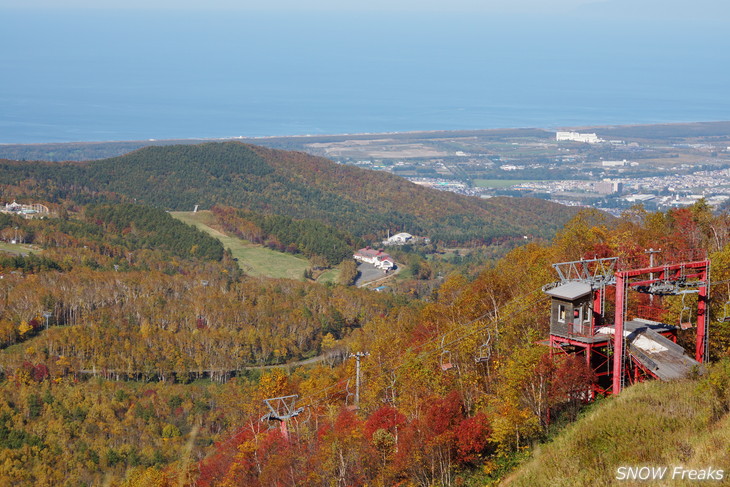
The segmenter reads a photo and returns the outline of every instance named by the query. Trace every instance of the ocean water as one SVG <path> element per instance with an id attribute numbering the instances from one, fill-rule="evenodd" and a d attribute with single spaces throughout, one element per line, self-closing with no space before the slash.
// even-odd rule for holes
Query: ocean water
<path id="1" fill-rule="evenodd" d="M 562 126 L 730 120 L 730 40 L 724 22 L 622 21 L 574 17 L 521 17 L 445 14 L 203 13 L 73 11 L 41 12 L 0 9 L 0 143 L 13 143 L 318 134 L 523 127 L 553 128 Z"/>

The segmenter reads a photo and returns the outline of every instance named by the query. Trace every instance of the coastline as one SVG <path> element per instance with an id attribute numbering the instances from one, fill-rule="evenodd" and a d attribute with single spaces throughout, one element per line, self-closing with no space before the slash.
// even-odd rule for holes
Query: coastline
<path id="1" fill-rule="evenodd" d="M 28 143 L 0 142 L 0 147 L 7 146 L 30 146 L 84 144 L 142 143 L 149 145 L 176 143 L 196 143 L 220 141 L 260 141 L 284 139 L 303 140 L 311 141 L 317 139 L 335 140 L 340 139 L 369 139 L 383 137 L 423 136 L 426 138 L 457 135 L 466 136 L 471 134 L 480 135 L 491 135 L 516 136 L 523 135 L 527 131 L 533 131 L 554 132 L 558 130 L 589 131 L 624 129 L 628 130 L 640 128 L 670 128 L 675 131 L 684 127 L 722 127 L 730 131 L 730 120 L 721 120 L 682 122 L 583 125 L 570 125 L 550 127 L 520 127 L 508 128 L 421 130 L 405 131 L 362 132 L 344 133 L 279 135 L 249 136 L 193 137 L 185 138 L 101 140 L 85 140 L 62 142 L 38 142 Z"/>

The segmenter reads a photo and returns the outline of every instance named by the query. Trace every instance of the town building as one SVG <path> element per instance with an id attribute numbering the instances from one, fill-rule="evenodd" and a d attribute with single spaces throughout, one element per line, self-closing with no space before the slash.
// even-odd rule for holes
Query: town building
<path id="1" fill-rule="evenodd" d="M 404 245 L 410 242 L 414 239 L 413 235 L 406 232 L 401 232 L 389 237 L 385 240 L 383 242 L 384 245 Z"/>
<path id="2" fill-rule="evenodd" d="M 373 249 L 369 246 L 355 252 L 353 256 L 355 260 L 362 262 L 369 263 L 380 269 L 387 271 L 395 268 L 395 261 L 390 255 L 380 250 Z"/>
<path id="3" fill-rule="evenodd" d="M 599 182 L 593 182 L 592 187 L 593 191 L 597 193 L 606 195 L 610 194 L 619 193 L 622 191 L 622 186 L 621 182 L 604 180 Z"/>
<path id="4" fill-rule="evenodd" d="M 570 141 L 587 143 L 592 144 L 596 144 L 604 141 L 601 139 L 594 133 L 588 133 L 584 134 L 576 132 L 566 131 L 557 131 L 556 134 L 556 141 Z"/>
<path id="5" fill-rule="evenodd" d="M 397 246 L 410 244 L 417 245 L 426 245 L 430 243 L 430 239 L 427 237 L 423 237 L 412 235 L 406 232 L 401 232 L 391 236 L 381 242 L 383 246 Z"/>
<path id="6" fill-rule="evenodd" d="M 11 203 L 7 203 L 3 206 L 0 206 L 0 212 L 22 216 L 27 219 L 33 218 L 39 216 L 43 217 L 49 214 L 49 209 L 45 205 L 39 204 L 32 204 L 28 205 L 22 204 L 18 204 L 15 200 Z"/>

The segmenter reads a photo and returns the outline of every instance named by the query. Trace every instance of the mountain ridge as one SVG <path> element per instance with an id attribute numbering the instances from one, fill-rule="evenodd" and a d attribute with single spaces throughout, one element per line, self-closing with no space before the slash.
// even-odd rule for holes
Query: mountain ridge
<path id="1" fill-rule="evenodd" d="M 302 153 L 277 150 L 235 142 L 141 148 L 123 156 L 95 161 L 63 163 L 0 161 L 0 184 L 26 187 L 26 196 L 39 195 L 52 201 L 80 195 L 119 194 L 126 198 L 171 210 L 187 210 L 199 205 L 206 207 L 221 204 L 268 213 L 283 214 L 299 219 L 310 218 L 347 230 L 354 235 L 368 239 L 378 239 L 389 230 L 405 230 L 447 243 L 483 242 L 488 243 L 531 236 L 549 238 L 577 211 L 544 200 L 503 198 L 485 200 L 424 188 L 393 175 L 337 164 L 327 159 Z"/>

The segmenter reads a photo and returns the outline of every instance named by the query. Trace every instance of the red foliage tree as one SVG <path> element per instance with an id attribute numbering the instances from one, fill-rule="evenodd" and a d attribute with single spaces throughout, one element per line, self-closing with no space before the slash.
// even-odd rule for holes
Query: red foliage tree
<path id="1" fill-rule="evenodd" d="M 50 376 L 48 368 L 45 364 L 39 363 L 33 368 L 32 377 L 35 381 L 40 382 L 49 377 Z"/>
<path id="2" fill-rule="evenodd" d="M 567 409 L 570 416 L 575 416 L 581 403 L 588 401 L 590 398 L 590 390 L 592 385 L 595 381 L 595 373 L 586 362 L 584 356 L 574 355 L 569 355 L 561 358 L 556 367 L 549 391 L 551 403 L 559 408 Z"/>
<path id="3" fill-rule="evenodd" d="M 424 421 L 424 426 L 431 436 L 436 436 L 442 434 L 453 428 L 463 417 L 463 407 L 459 395 L 457 391 L 451 391 L 445 398 L 431 398 L 429 402 L 432 404 L 425 410 Z"/>
<path id="4" fill-rule="evenodd" d="M 365 424 L 364 429 L 365 436 L 369 441 L 375 432 L 380 429 L 386 430 L 392 434 L 396 434 L 398 428 L 403 427 L 407 422 L 406 417 L 395 408 L 386 405 L 380 408 L 370 415 Z"/>
<path id="5" fill-rule="evenodd" d="M 474 464 L 480 459 L 481 455 L 488 451 L 489 442 L 491 434 L 491 429 L 488 418 L 485 414 L 481 412 L 472 417 L 463 419 L 455 429 L 455 435 L 457 454 L 456 458 L 457 462 L 463 465 L 468 464 Z"/>
<path id="6" fill-rule="evenodd" d="M 239 445 L 254 438 L 253 432 L 248 428 L 241 428 L 231 437 L 215 446 L 213 453 L 204 459 L 199 464 L 200 475 L 196 483 L 196 487 L 212 487 L 219 484 L 225 478 L 237 456 Z"/>

